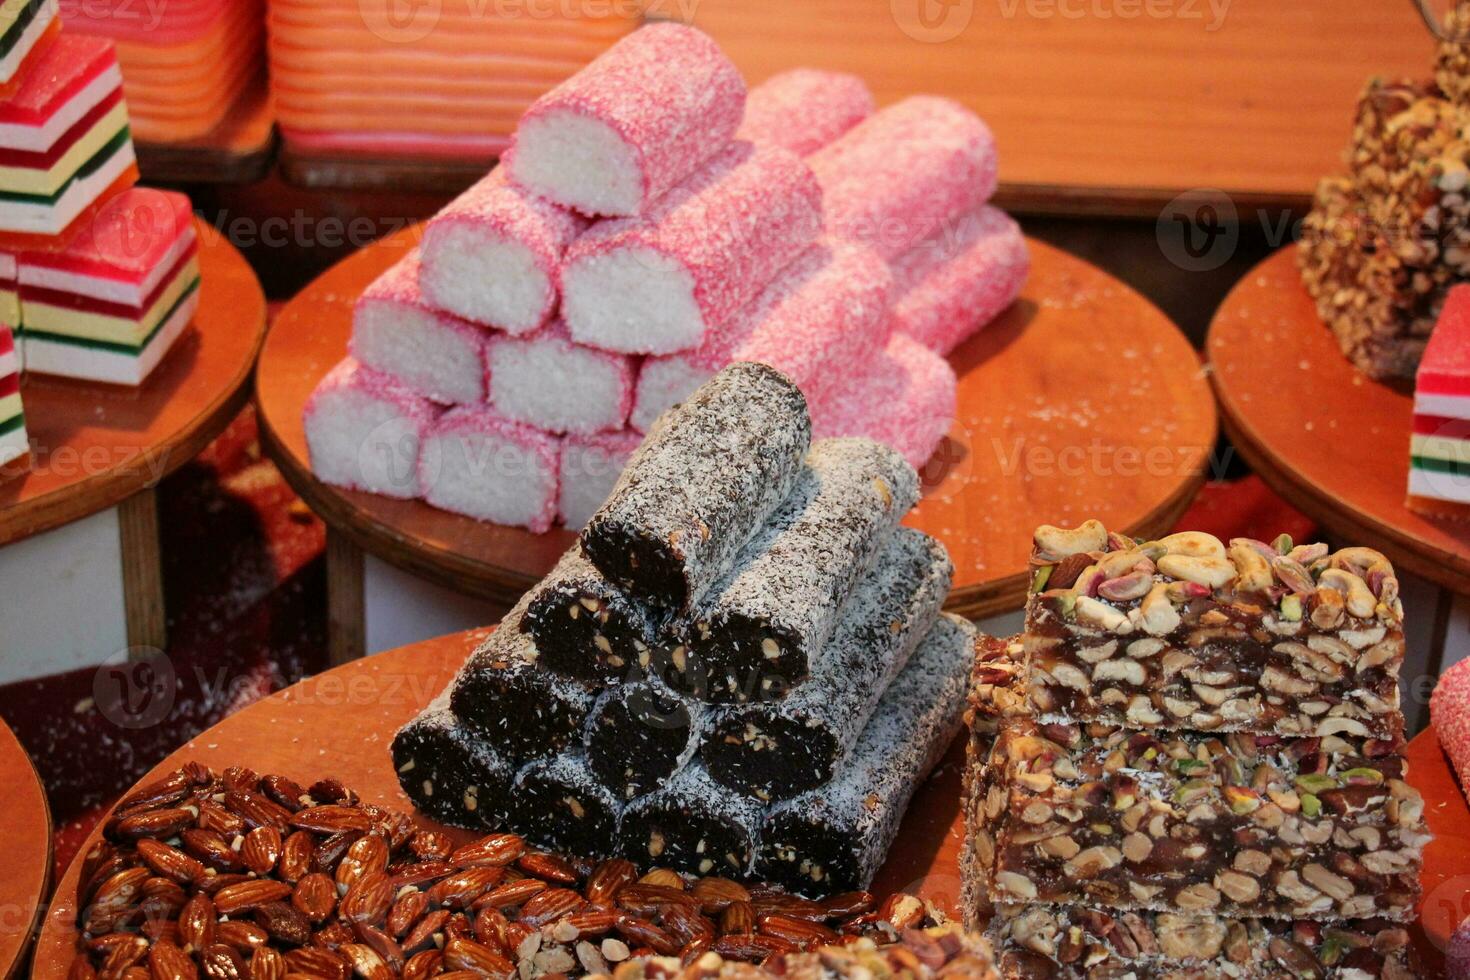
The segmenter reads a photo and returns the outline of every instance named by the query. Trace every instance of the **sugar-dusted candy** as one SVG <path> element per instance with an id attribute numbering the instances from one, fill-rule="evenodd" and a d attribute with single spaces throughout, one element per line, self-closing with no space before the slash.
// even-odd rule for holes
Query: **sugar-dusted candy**
<path id="1" fill-rule="evenodd" d="M 808 68 L 797 68 L 775 74 L 748 92 L 743 122 L 735 138 L 784 147 L 803 157 L 834 141 L 873 113 L 875 106 L 873 96 L 861 78 L 852 74 Z"/>
<path id="2" fill-rule="evenodd" d="M 522 527 L 541 534 L 555 522 L 560 443 L 556 436 L 504 417 L 486 405 L 466 405 L 451 409 L 435 421 L 424 437 L 419 463 L 419 495 L 430 505 L 480 520 Z"/>
<path id="3" fill-rule="evenodd" d="M 714 783 L 702 761 L 688 764 L 662 788 L 633 800 L 625 807 L 618 835 L 623 856 L 642 865 L 657 865 L 694 874 L 739 878 L 749 875 L 756 851 L 764 807 L 757 802 Z"/>
<path id="4" fill-rule="evenodd" d="M 509 760 L 461 725 L 450 710 L 447 691 L 396 733 L 391 746 L 392 762 L 400 785 L 415 807 L 436 819 L 456 826 L 473 829 L 497 826 L 505 815 L 505 805 L 516 769 Z"/>
<path id="5" fill-rule="evenodd" d="M 531 761 L 517 775 L 510 793 L 507 821 L 510 827 L 535 844 L 553 851 L 595 857 L 612 856 L 622 804 L 588 769 L 585 754 L 579 745 L 556 755 Z"/>
<path id="6" fill-rule="evenodd" d="M 520 336 L 499 335 L 490 340 L 488 352 L 490 403 L 504 417 L 553 432 L 587 434 L 621 429 L 632 407 L 636 372 L 634 361 L 627 356 L 587 347 L 574 342 L 559 319 L 531 334 Z"/>
<path id="7" fill-rule="evenodd" d="M 366 367 L 349 357 L 334 367 L 317 386 L 304 408 L 304 426 L 311 468 L 318 479 L 330 484 L 406 500 L 419 494 L 419 460 L 424 439 L 439 413 L 438 407 L 397 380 Z"/>

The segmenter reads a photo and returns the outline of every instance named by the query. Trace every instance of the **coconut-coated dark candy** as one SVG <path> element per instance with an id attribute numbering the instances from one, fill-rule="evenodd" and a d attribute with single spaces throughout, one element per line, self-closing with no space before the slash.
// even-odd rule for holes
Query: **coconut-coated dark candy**
<path id="1" fill-rule="evenodd" d="M 451 706 L 457 718 L 501 752 L 518 762 L 555 753 L 577 740 L 596 695 L 596 688 L 543 669 L 534 640 L 520 628 L 528 600 L 525 596 L 493 632 L 472 653 L 451 686 Z"/>
<path id="2" fill-rule="evenodd" d="M 716 781 L 764 801 L 786 799 L 826 783 L 860 735 L 888 685 L 904 668 L 915 649 L 936 621 L 952 580 L 953 566 L 943 545 L 924 533 L 907 527 L 895 529 L 881 549 L 873 570 L 861 582 L 843 607 L 838 626 L 815 664 L 812 677 L 781 700 L 744 705 L 722 712 L 701 750 Z"/>
<path id="3" fill-rule="evenodd" d="M 473 829 L 498 826 L 504 818 L 503 806 L 516 771 L 509 761 L 457 724 L 444 693 L 395 734 L 391 748 L 393 763 L 401 786 L 416 808 L 442 822 Z"/>
<path id="4" fill-rule="evenodd" d="M 742 362 L 725 368 L 686 400 L 663 415 L 630 460 L 606 502 L 580 534 L 584 553 L 602 573 L 634 596 L 658 605 L 685 610 L 728 570 L 736 554 L 791 491 L 810 443 L 811 423 L 804 396 L 790 380 L 766 365 Z"/>
<path id="5" fill-rule="evenodd" d="M 791 493 L 735 558 L 734 566 L 696 605 L 684 632 L 692 659 L 703 664 L 709 679 L 709 700 L 725 703 L 777 698 L 805 679 L 836 627 L 844 601 L 873 564 L 874 558 L 894 527 L 919 499 L 918 475 L 899 453 L 880 443 L 862 438 L 823 439 L 813 445 Z"/>
<path id="6" fill-rule="evenodd" d="M 632 601 L 590 563 L 575 544 L 531 593 L 521 628 L 532 636 L 546 668 L 584 682 L 621 682 L 643 661 L 645 667 L 649 650 L 658 644 L 663 618 L 644 604 Z"/>
<path id="7" fill-rule="evenodd" d="M 618 834 L 623 856 L 643 867 L 667 867 L 692 874 L 743 877 L 749 873 L 754 856 L 764 807 L 754 801 L 714 783 L 702 761 L 693 760 L 663 787 L 626 805 Z"/>
<path id="8" fill-rule="evenodd" d="M 940 759 L 961 727 L 969 669 L 978 633 L 969 622 L 944 613 L 918 647 L 908 665 L 888 689 L 863 734 L 831 783 L 772 807 L 761 825 L 757 876 L 807 895 L 866 888 L 884 859 L 915 788 Z"/>
<path id="9" fill-rule="evenodd" d="M 539 846 L 567 853 L 599 857 L 610 857 L 622 804 L 593 776 L 579 747 L 551 757 L 530 762 L 517 775 L 511 789 L 507 820 L 511 828 Z"/>
<path id="10" fill-rule="evenodd" d="M 611 688 L 601 695 L 589 715 L 585 735 L 589 765 L 598 778 L 622 799 L 629 800 L 662 786 L 693 757 L 703 737 L 707 707 L 699 702 L 676 693 L 656 678 L 645 678 Z"/>

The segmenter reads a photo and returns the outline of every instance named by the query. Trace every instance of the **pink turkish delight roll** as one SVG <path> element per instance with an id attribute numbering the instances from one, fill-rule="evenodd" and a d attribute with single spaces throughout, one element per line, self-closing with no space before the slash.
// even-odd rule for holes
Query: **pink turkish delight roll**
<path id="1" fill-rule="evenodd" d="M 304 426 L 312 472 L 324 483 L 404 499 L 418 496 L 418 465 L 423 439 L 440 412 L 432 403 L 389 375 L 374 370 L 349 357 L 338 363 L 319 383 L 304 408 Z"/>
<path id="2" fill-rule="evenodd" d="M 822 186 L 828 233 L 867 243 L 890 261 L 941 229 L 944 224 L 978 207 L 990 197 L 996 185 L 997 163 L 994 139 L 985 123 L 958 103 L 940 97 L 915 96 L 881 110 L 808 159 Z"/>
<path id="3" fill-rule="evenodd" d="M 625 216 L 643 214 L 656 199 L 688 177 L 726 146 L 741 123 L 746 95 L 743 79 L 712 39 L 694 28 L 672 23 L 655 23 L 629 34 L 572 77 L 538 99 L 522 117 L 506 160 L 510 180 L 535 194 L 588 215 Z"/>
<path id="4" fill-rule="evenodd" d="M 762 144 L 781 146 L 804 157 L 834 141 L 873 113 L 875 106 L 873 96 L 862 79 L 855 75 L 807 68 L 799 68 L 776 74 L 749 91 L 744 118 L 736 138 Z"/>
<path id="5" fill-rule="evenodd" d="M 568 249 L 563 275 L 563 315 L 576 341 L 624 353 L 665 354 L 691 349 L 734 316 L 816 239 L 821 229 L 821 191 L 810 169 L 790 151 L 736 141 L 697 174 L 663 197 L 645 216 L 597 223 Z"/>
<path id="6" fill-rule="evenodd" d="M 424 295 L 433 305 L 477 323 L 495 327 L 512 334 L 523 334 L 541 327 L 554 312 L 560 290 L 559 269 L 564 249 L 586 228 L 587 220 L 510 184 L 503 168 L 495 169 L 428 221 L 422 246 L 423 262 L 420 279 Z"/>
<path id="7" fill-rule="evenodd" d="M 633 360 L 627 356 L 575 344 L 559 319 L 540 331 L 525 337 L 498 336 L 490 342 L 488 358 L 490 401 L 494 408 L 507 418 L 554 432 L 591 433 L 622 428 L 632 407 L 635 375 Z"/>
<path id="8" fill-rule="evenodd" d="M 1430 699 L 1431 720 L 1437 736 L 1459 778 L 1462 787 L 1470 787 L 1470 661 L 1462 660 L 1445 671 L 1435 686 Z"/>
<path id="9" fill-rule="evenodd" d="M 625 430 L 616 432 L 567 436 L 563 443 L 560 467 L 559 518 L 566 527 L 575 530 L 581 529 L 607 498 L 625 466 L 642 439 L 641 433 Z"/>
<path id="10" fill-rule="evenodd" d="M 485 353 L 490 334 L 469 322 L 431 306 L 420 291 L 422 272 L 419 252 L 415 249 L 373 282 L 355 304 L 349 351 L 363 365 L 393 377 L 439 404 L 453 404 L 485 401 Z"/>
<path id="11" fill-rule="evenodd" d="M 808 249 L 756 299 L 724 327 L 709 334 L 699 348 L 691 352 L 646 359 L 641 370 L 631 424 L 645 432 L 661 413 L 684 399 L 723 367 L 738 360 L 770 364 L 794 382 L 810 400 L 820 400 L 831 386 L 845 377 L 842 368 L 856 352 L 879 350 L 887 340 L 890 273 L 887 264 L 873 251 L 858 243 L 822 241 Z"/>
<path id="12" fill-rule="evenodd" d="M 487 406 L 462 406 L 444 413 L 425 435 L 418 471 L 419 491 L 424 500 L 435 507 L 493 523 L 526 527 L 537 534 L 549 529 L 556 516 L 560 443 L 556 436 L 505 418 Z"/>
<path id="13" fill-rule="evenodd" d="M 883 350 L 822 401 L 811 405 L 814 439 L 842 436 L 862 436 L 887 444 L 903 455 L 917 469 L 922 469 L 949 430 L 955 417 L 957 398 L 957 378 L 945 359 L 906 335 L 894 333 Z"/>
<path id="14" fill-rule="evenodd" d="M 893 261 L 895 290 L 891 327 L 908 335 L 939 354 L 946 355 L 1011 304 L 1023 286 L 1030 268 L 1029 252 L 1019 227 L 1006 213 L 987 205 L 965 215 Z"/>

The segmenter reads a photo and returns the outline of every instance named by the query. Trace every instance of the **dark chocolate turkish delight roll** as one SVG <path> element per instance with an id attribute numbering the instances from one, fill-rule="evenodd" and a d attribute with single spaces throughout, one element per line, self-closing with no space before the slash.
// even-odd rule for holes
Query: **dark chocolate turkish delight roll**
<path id="1" fill-rule="evenodd" d="M 880 550 L 876 565 L 844 605 L 838 627 L 814 666 L 812 677 L 783 698 L 721 711 L 701 752 L 720 783 L 765 801 L 789 798 L 825 783 L 862 732 L 884 692 L 936 621 L 952 580 L 953 566 L 942 544 L 918 530 L 898 528 Z"/>
<path id="2" fill-rule="evenodd" d="M 743 877 L 749 873 L 758 843 L 758 834 L 764 808 L 755 801 L 715 784 L 702 762 L 695 760 L 684 767 L 667 785 L 626 805 L 618 834 L 623 856 L 644 867 L 659 866 L 700 875 L 714 874 L 729 877 Z"/>
<path id="3" fill-rule="evenodd" d="M 814 443 L 792 491 L 735 559 L 733 566 L 696 605 L 683 632 L 692 658 L 703 663 L 710 680 L 709 699 L 724 703 L 760 700 L 779 695 L 804 680 L 838 624 L 843 603 L 870 567 L 888 535 L 919 498 L 918 478 L 913 468 L 892 448 L 864 438 L 837 438 Z"/>
<path id="4" fill-rule="evenodd" d="M 693 757 L 703 736 L 707 709 L 702 703 L 677 694 L 656 678 L 645 678 L 608 689 L 598 700 L 588 718 L 586 732 L 587 758 L 594 773 L 622 799 L 628 800 L 661 787 Z"/>
<path id="5" fill-rule="evenodd" d="M 511 788 L 507 819 L 510 827 L 534 843 L 547 849 L 595 857 L 609 856 L 613 849 L 621 804 L 592 774 L 579 748 L 527 764 L 517 775 Z"/>
<path id="6" fill-rule="evenodd" d="M 548 576 L 532 589 L 521 628 L 532 636 L 545 667 L 583 682 L 617 682 L 626 678 L 631 670 L 646 665 L 649 652 L 659 641 L 663 617 L 631 599 L 592 565 L 576 545 L 565 554 Z"/>
<path id="7" fill-rule="evenodd" d="M 528 599 L 524 599 L 504 618 L 498 628 L 474 650 L 451 686 L 451 704 L 454 714 L 469 728 L 485 737 L 497 749 L 518 762 L 555 753 L 577 740 L 596 695 L 595 687 L 543 669 L 534 640 L 520 628 Z"/>
<path id="8" fill-rule="evenodd" d="M 449 707 L 448 694 L 442 694 L 395 735 L 391 748 L 393 763 L 401 786 L 416 808 L 445 823 L 473 829 L 498 826 L 504 818 L 503 805 L 516 770 L 508 760 L 458 725 Z"/>
<path id="9" fill-rule="evenodd" d="M 737 362 L 719 373 L 684 402 L 664 414 L 630 460 L 606 502 L 580 534 L 585 555 L 605 575 L 638 598 L 684 610 L 728 570 L 736 554 L 791 491 L 810 443 L 811 423 L 804 397 L 793 383 L 769 366 Z"/>
<path id="10" fill-rule="evenodd" d="M 960 728 L 969 670 L 977 634 L 969 622 L 947 614 L 941 616 L 887 692 L 851 754 L 831 783 L 772 807 L 762 824 L 756 869 L 758 876 L 800 893 L 819 894 L 866 888 L 884 859 L 915 788 L 939 760 Z"/>

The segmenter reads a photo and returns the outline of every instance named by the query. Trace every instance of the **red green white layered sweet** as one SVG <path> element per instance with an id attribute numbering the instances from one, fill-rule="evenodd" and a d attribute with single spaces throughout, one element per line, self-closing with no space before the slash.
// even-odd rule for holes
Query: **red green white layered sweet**
<path id="1" fill-rule="evenodd" d="M 0 466 L 28 453 L 28 442 L 19 390 L 20 366 L 10 328 L 0 326 Z"/>
<path id="2" fill-rule="evenodd" d="M 18 265 L 27 370 L 107 382 L 140 385 L 188 325 L 197 307 L 200 283 L 197 255 L 198 246 L 188 199 L 184 195 L 148 188 L 130 188 L 108 203 L 83 232 L 61 247 L 23 251 Z"/>
<path id="3" fill-rule="evenodd" d="M 59 235 L 105 192 L 136 170 L 121 76 L 112 43 L 98 38 L 64 34 L 38 49 L 20 70 L 10 96 L 0 101 L 0 233 Z"/>
<path id="4" fill-rule="evenodd" d="M 8 0 L 0 4 L 0 83 L 9 82 L 16 74 L 29 55 L 56 19 L 59 4 L 54 0 Z"/>
<path id="5" fill-rule="evenodd" d="M 1409 494 L 1413 496 L 1470 505 L 1470 286 L 1461 285 L 1449 292 L 1417 373 L 1410 455 Z"/>

